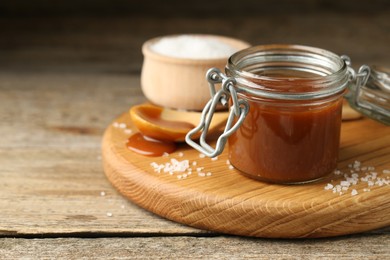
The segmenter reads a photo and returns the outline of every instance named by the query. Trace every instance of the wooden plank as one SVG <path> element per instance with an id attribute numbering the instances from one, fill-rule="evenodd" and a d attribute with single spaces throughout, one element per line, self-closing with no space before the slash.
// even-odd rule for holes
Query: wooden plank
<path id="1" fill-rule="evenodd" d="M 0 3 L 0 10 L 4 15 L 13 16 L 47 16 L 74 15 L 84 15 L 91 16 L 112 14 L 125 15 L 182 16 L 211 16 L 223 14 L 233 16 L 238 14 L 243 15 L 253 15 L 261 12 L 262 14 L 289 13 L 308 13 L 318 11 L 325 11 L 349 13 L 352 12 L 376 12 L 384 7 L 384 2 L 380 0 L 373 0 L 368 3 L 364 1 L 356 5 L 354 0 L 345 0 L 341 2 L 336 0 L 329 0 L 325 3 L 320 0 L 294 0 L 294 2 L 287 0 L 280 0 L 276 2 L 271 0 L 254 1 L 248 0 L 241 0 L 239 4 L 233 5 L 201 0 L 184 4 L 179 0 L 170 0 L 162 4 L 157 3 L 152 0 L 136 1 L 138 2 L 116 1 L 108 2 L 104 0 L 85 1 L 81 3 L 76 0 L 58 0 L 54 2 L 47 0 L 36 0 L 34 4 L 26 1 L 4 1 Z M 265 6 L 267 12 L 263 11 Z"/>
<path id="2" fill-rule="evenodd" d="M 114 190 L 103 174 L 100 157 L 100 149 L 96 147 L 89 148 L 43 147 L 41 148 L 14 148 L 0 149 L 0 207 L 0 236 L 29 236 L 34 235 L 45 236 L 73 234 L 83 236 L 102 234 L 120 235 L 160 233 L 175 234 L 187 234 L 202 233 L 202 231 L 187 227 L 158 217 L 138 207 L 131 203 Z"/>
<path id="3" fill-rule="evenodd" d="M 181 259 L 281 259 L 355 259 L 390 259 L 390 250 L 385 241 L 389 240 L 389 234 L 368 235 L 370 236 L 351 236 L 340 239 L 294 240 L 280 240 L 252 239 L 236 237 L 214 237 L 210 238 L 198 237 L 143 237 L 121 238 L 102 238 L 90 239 L 68 238 L 44 239 L 16 239 L 6 238 L 0 239 L 0 258 L 5 259 L 27 258 L 32 259 L 78 259 L 82 258 L 103 259 Z"/>
<path id="4" fill-rule="evenodd" d="M 2 213 L 0 217 L 0 235 L 23 236 L 38 234 L 44 236 L 48 234 L 92 234 L 101 233 L 122 234 L 145 233 L 170 233 L 189 234 L 202 232 L 157 217 L 130 203 L 114 190 L 103 174 L 100 150 L 101 139 L 104 128 L 112 119 L 112 114 L 118 114 L 128 107 L 129 102 L 133 104 L 145 99 L 140 95 L 139 78 L 125 75 L 117 76 L 86 74 L 36 74 L 0 73 L 0 119 L 1 123 L 0 132 L 1 139 L 0 144 L 0 206 Z M 100 196 L 101 192 L 105 192 L 106 196 Z M 112 218 L 106 215 L 112 213 Z"/>
<path id="5" fill-rule="evenodd" d="M 0 147 L 45 147 L 62 146 L 94 147 L 98 148 L 105 127 L 112 119 L 112 115 L 118 115 L 129 108 L 129 104 L 141 103 L 145 100 L 140 89 L 138 77 L 129 75 L 110 75 L 59 73 L 44 73 L 40 74 L 30 73 L 21 74 L 15 73 L 0 73 L 0 119 L 1 123 L 0 136 L 6 137 L 0 141 Z"/>
<path id="6" fill-rule="evenodd" d="M 388 50 L 388 43 L 390 39 L 387 29 L 390 10 L 384 8 L 378 12 L 363 15 L 352 13 L 335 13 L 319 12 L 307 13 L 303 15 L 294 13 L 269 15 L 265 14 L 248 16 L 241 15 L 233 16 L 225 16 L 217 15 L 210 17 L 152 17 L 142 16 L 112 17 L 108 19 L 75 17 L 27 18 L 0 18 L 0 26 L 2 30 L 2 36 L 0 40 L 0 68 L 4 71 L 32 71 L 38 73 L 45 71 L 70 72 L 79 73 L 84 72 L 124 74 L 129 73 L 140 74 L 142 62 L 141 45 L 148 39 L 166 34 L 195 33 L 206 33 L 230 36 L 241 39 L 253 44 L 290 43 L 309 45 L 324 48 L 337 53 L 350 55 L 355 67 L 363 63 L 389 66 L 390 54 Z"/>

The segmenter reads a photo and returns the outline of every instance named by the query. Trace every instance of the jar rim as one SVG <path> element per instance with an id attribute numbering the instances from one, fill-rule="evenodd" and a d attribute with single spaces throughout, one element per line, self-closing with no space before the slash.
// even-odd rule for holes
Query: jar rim
<path id="1" fill-rule="evenodd" d="M 345 61 L 339 56 L 329 51 L 315 47 L 301 45 L 281 44 L 271 44 L 269 45 L 258 45 L 239 51 L 229 57 L 226 67 L 226 73 L 235 78 L 238 84 L 242 87 L 249 89 L 252 95 L 257 94 L 262 95 L 262 92 L 269 92 L 282 95 L 280 98 L 295 99 L 301 99 L 322 97 L 344 92 L 349 79 L 348 67 Z M 280 77 L 270 76 L 255 72 L 263 72 L 271 68 L 279 68 L 278 66 L 287 70 L 305 72 L 309 73 L 303 77 Z M 285 83 L 292 87 L 287 92 L 278 89 L 278 85 L 282 85 Z M 305 85 L 310 86 L 309 90 L 303 90 Z"/>

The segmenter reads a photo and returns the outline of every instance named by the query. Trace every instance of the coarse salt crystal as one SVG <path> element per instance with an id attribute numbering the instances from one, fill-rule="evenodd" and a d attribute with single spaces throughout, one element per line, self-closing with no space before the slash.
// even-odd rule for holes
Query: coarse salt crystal
<path id="1" fill-rule="evenodd" d="M 211 172 L 207 172 L 206 175 L 207 176 L 211 176 L 213 174 Z"/>
<path id="2" fill-rule="evenodd" d="M 188 168 L 189 170 L 189 161 L 187 160 L 179 161 L 173 158 L 172 158 L 170 162 L 171 163 L 160 164 L 160 165 L 155 162 L 153 162 L 150 164 L 153 169 L 154 167 L 154 171 L 160 173 L 161 171 L 161 169 L 164 173 L 168 173 L 172 175 L 175 172 L 183 172 L 187 171 Z"/>
<path id="3" fill-rule="evenodd" d="M 204 172 L 198 172 L 198 176 L 203 177 L 206 175 Z"/>
<path id="4" fill-rule="evenodd" d="M 114 122 L 113 125 L 113 127 L 118 128 L 119 127 L 119 123 L 118 122 Z"/>
<path id="5" fill-rule="evenodd" d="M 107 194 L 103 191 L 101 191 L 100 194 L 100 196 L 105 196 Z"/>
<path id="6" fill-rule="evenodd" d="M 132 132 L 132 130 L 130 129 L 125 129 L 124 132 L 126 134 L 131 134 Z"/>
<path id="7" fill-rule="evenodd" d="M 164 157 L 169 157 L 169 153 L 165 152 L 161 155 Z"/>
<path id="8" fill-rule="evenodd" d="M 324 187 L 325 190 L 329 190 L 333 188 L 333 185 L 329 183 Z"/>
<path id="9" fill-rule="evenodd" d="M 179 152 L 178 155 L 179 157 L 183 157 L 184 155 L 184 153 L 183 152 Z"/>
<path id="10" fill-rule="evenodd" d="M 390 174 L 390 170 L 385 169 L 386 170 L 381 171 L 385 174 Z"/>
<path id="11" fill-rule="evenodd" d="M 200 159 L 201 158 L 205 158 L 205 155 L 201 153 L 202 154 L 199 154 Z"/>
<path id="12" fill-rule="evenodd" d="M 215 157 L 211 158 L 212 161 L 214 161 L 218 160 L 218 157 Z"/>
<path id="13" fill-rule="evenodd" d="M 194 160 L 192 163 L 193 166 L 196 166 L 197 164 L 196 160 L 195 162 Z"/>
<path id="14" fill-rule="evenodd" d="M 353 168 L 360 167 L 361 163 L 360 161 L 355 161 L 353 165 L 355 167 Z"/>
<path id="15" fill-rule="evenodd" d="M 126 124 L 124 123 L 120 123 L 119 126 L 119 128 L 125 129 L 126 128 Z"/>
<path id="16" fill-rule="evenodd" d="M 351 195 L 354 196 L 358 194 L 357 190 L 355 189 L 354 188 L 351 192 Z"/>
<path id="17" fill-rule="evenodd" d="M 235 168 L 231 165 L 230 164 L 228 168 L 230 169 L 228 170 L 233 170 Z"/>
<path id="18" fill-rule="evenodd" d="M 105 214 L 109 217 L 112 217 L 114 215 L 110 212 L 108 212 Z"/>

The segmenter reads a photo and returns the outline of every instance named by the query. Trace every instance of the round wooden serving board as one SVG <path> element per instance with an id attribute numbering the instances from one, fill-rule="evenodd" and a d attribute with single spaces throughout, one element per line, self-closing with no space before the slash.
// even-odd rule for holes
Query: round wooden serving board
<path id="1" fill-rule="evenodd" d="M 278 185 L 259 182 L 240 175 L 237 170 L 229 168 L 226 150 L 216 161 L 209 158 L 200 158 L 199 153 L 184 144 L 174 153 L 166 157 L 147 157 L 134 153 L 127 149 L 126 142 L 129 136 L 136 131 L 131 122 L 128 112 L 119 117 L 107 129 L 104 135 L 102 148 L 105 173 L 110 181 L 121 194 L 140 206 L 165 218 L 194 227 L 224 233 L 247 236 L 287 238 L 336 236 L 366 231 L 390 225 L 390 184 L 381 185 L 375 184 L 371 186 L 359 179 L 366 176 L 366 171 L 360 170 L 358 183 L 350 187 L 341 194 L 323 188 L 329 183 L 336 185 L 345 178 L 343 174 L 337 175 L 333 174 L 327 179 L 321 182 L 302 185 Z M 361 162 L 363 167 L 373 166 L 380 178 L 389 180 L 390 176 L 387 172 L 390 168 L 390 128 L 368 119 L 343 123 L 339 167 L 340 172 L 351 174 L 349 166 L 357 160 Z M 156 173 L 150 163 L 167 164 L 173 157 L 180 161 L 188 159 L 193 170 L 185 179 L 182 173 Z M 212 176 L 198 176 L 197 167 L 205 167 L 201 172 L 206 173 L 210 172 Z M 352 190 L 356 190 L 357 194 L 352 196 Z M 191 165 L 196 161 L 196 166 Z"/>

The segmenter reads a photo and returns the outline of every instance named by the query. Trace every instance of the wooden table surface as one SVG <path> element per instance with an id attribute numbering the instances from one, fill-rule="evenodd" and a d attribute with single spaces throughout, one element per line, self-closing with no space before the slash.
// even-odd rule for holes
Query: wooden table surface
<path id="1" fill-rule="evenodd" d="M 167 16 L 65 17 L 0 17 L 0 58 L 0 259 L 27 258 L 145 258 L 180 259 L 187 258 L 208 259 L 277 258 L 310 259 L 317 257 L 336 259 L 390 259 L 390 229 L 386 228 L 360 234 L 334 238 L 289 240 L 273 239 L 258 239 L 218 234 L 192 228 L 163 219 L 136 206 L 124 198 L 113 188 L 104 175 L 101 159 L 101 141 L 104 130 L 111 121 L 131 106 L 145 101 L 140 86 L 140 72 L 142 63 L 141 44 L 154 36 L 177 33 L 210 33 L 238 37 L 253 44 L 276 43 L 298 43 L 325 48 L 340 54 L 348 54 L 356 66 L 363 63 L 390 66 L 390 11 L 388 7 L 369 13 L 360 12 L 340 13 L 325 12 L 301 14 L 269 14 L 225 17 Z"/>

